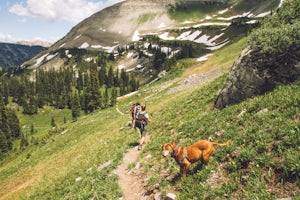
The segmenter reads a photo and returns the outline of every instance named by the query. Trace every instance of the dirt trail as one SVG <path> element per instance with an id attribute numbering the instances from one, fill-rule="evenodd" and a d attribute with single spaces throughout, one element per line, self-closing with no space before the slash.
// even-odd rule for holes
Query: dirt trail
<path id="1" fill-rule="evenodd" d="M 138 156 L 140 151 L 135 147 L 128 150 L 128 151 L 124 156 L 122 163 L 118 166 L 115 172 L 119 177 L 119 181 L 118 182 L 121 188 L 122 188 L 123 196 L 120 200 L 139 200 L 143 198 L 147 191 L 144 187 L 143 179 L 139 176 L 134 173 L 137 171 L 137 167 L 131 170 L 128 170 L 128 166 L 133 163 L 137 162 Z M 202 84 L 206 83 L 211 80 L 214 79 L 222 74 L 222 70 L 218 68 L 205 73 L 190 76 L 180 81 L 178 86 L 169 90 L 168 93 L 169 94 L 183 90 L 193 86 Z M 116 106 L 116 110 L 121 116 L 125 114 L 119 110 L 118 106 Z M 172 85 L 176 82 L 173 81 L 166 86 Z M 146 144 L 149 139 L 149 135 L 146 139 Z M 161 90 L 165 88 L 164 86 Z"/>
<path id="2" fill-rule="evenodd" d="M 140 151 L 138 151 L 137 146 L 133 148 L 129 149 L 127 153 L 125 155 L 121 164 L 122 165 L 119 165 L 115 171 L 115 172 L 119 177 L 119 181 L 118 181 L 121 188 L 122 188 L 123 196 L 122 200 L 139 200 L 142 198 L 146 191 L 143 186 L 143 179 L 134 174 L 135 169 L 131 170 L 128 170 L 128 165 L 133 163 L 136 162 Z"/>

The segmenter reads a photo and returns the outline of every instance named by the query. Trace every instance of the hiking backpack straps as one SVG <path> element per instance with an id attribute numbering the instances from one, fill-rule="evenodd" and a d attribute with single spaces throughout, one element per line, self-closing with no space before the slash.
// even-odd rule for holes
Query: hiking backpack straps
<path id="1" fill-rule="evenodd" d="M 132 116 L 133 120 L 132 125 L 133 129 L 135 127 L 135 123 L 137 118 L 137 115 L 140 109 L 140 104 L 139 103 L 135 103 L 134 105 L 134 109 L 132 114 L 133 114 Z"/>

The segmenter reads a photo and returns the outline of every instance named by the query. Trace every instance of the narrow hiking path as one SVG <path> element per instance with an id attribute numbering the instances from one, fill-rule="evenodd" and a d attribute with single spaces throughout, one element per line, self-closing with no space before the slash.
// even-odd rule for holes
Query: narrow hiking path
<path id="1" fill-rule="evenodd" d="M 123 195 L 120 199 L 125 200 L 139 200 L 143 197 L 146 192 L 144 188 L 143 179 L 137 175 L 136 171 L 137 172 L 139 164 L 137 164 L 138 158 L 140 151 L 138 150 L 138 146 L 131 148 L 124 154 L 124 156 L 122 162 L 116 169 L 114 173 L 118 175 L 119 179 L 118 182 L 120 187 L 121 187 Z M 119 110 L 118 105 L 116 105 L 116 106 L 116 110 L 119 114 L 124 116 L 126 114 Z M 136 133 L 136 134 L 137 138 L 137 142 L 139 139 L 138 133 Z M 149 136 L 146 136 L 146 143 L 149 139 Z M 130 169 L 128 168 L 130 165 L 135 167 Z"/>
<path id="2" fill-rule="evenodd" d="M 127 153 L 125 154 L 122 162 L 121 165 L 119 165 L 115 171 L 115 172 L 119 177 L 119 178 L 118 182 L 122 190 L 123 194 L 122 200 L 139 200 L 143 197 L 146 192 L 144 188 L 143 180 L 142 178 L 137 176 L 134 171 L 136 170 L 138 165 L 134 165 L 136 167 L 130 170 L 128 168 L 129 165 L 136 162 L 138 158 L 139 152 L 136 146 L 133 148 L 129 149 Z"/>
<path id="3" fill-rule="evenodd" d="M 147 190 L 146 190 L 143 178 L 141 177 L 138 171 L 139 167 L 138 157 L 140 152 L 137 147 L 135 147 L 128 150 L 125 154 L 123 158 L 122 163 L 118 166 L 114 172 L 119 178 L 118 182 L 122 190 L 123 196 L 120 200 L 141 200 L 145 195 L 146 197 Z M 168 90 L 168 95 L 191 87 L 198 85 L 204 84 L 216 78 L 224 73 L 221 69 L 217 68 L 206 72 L 192 75 L 180 81 L 178 79 L 170 81 L 156 90 L 160 91 L 163 90 L 177 83 L 178 85 Z M 126 114 L 119 110 L 118 105 L 116 105 L 116 110 L 119 114 L 124 116 Z M 146 145 L 150 139 L 149 134 L 146 137 Z M 128 165 L 134 166 L 133 169 L 128 169 Z M 147 97 L 148 98 L 157 94 L 157 91 L 155 93 Z M 137 140 L 139 139 L 137 132 Z"/>

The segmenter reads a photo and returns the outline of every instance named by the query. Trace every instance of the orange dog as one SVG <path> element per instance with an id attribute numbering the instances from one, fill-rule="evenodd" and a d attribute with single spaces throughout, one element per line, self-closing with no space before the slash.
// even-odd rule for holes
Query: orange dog
<path id="1" fill-rule="evenodd" d="M 210 142 L 205 140 L 201 140 L 188 147 L 181 147 L 172 142 L 168 143 L 162 145 L 163 156 L 167 158 L 170 154 L 175 159 L 180 166 L 180 171 L 181 177 L 187 176 L 186 175 L 186 174 L 191 164 L 200 160 L 201 159 L 207 164 L 209 163 L 209 159 L 212 154 L 214 151 L 214 145 L 220 146 L 224 146 L 228 145 L 230 141 L 225 142 L 227 143 L 220 144 L 216 142 Z"/>

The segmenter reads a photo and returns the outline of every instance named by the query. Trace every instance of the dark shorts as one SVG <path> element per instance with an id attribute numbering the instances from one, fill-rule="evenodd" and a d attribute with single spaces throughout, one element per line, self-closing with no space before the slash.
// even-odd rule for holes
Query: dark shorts
<path id="1" fill-rule="evenodd" d="M 147 130 L 147 124 L 144 123 L 136 120 L 135 123 L 135 128 L 138 128 L 142 137 L 146 136 Z"/>

